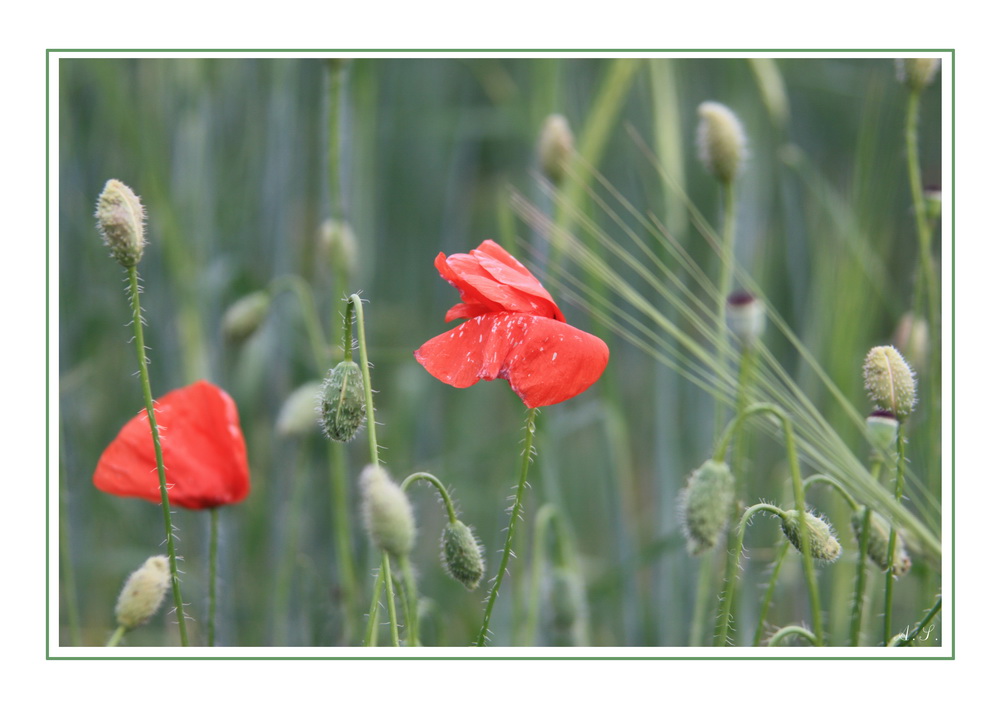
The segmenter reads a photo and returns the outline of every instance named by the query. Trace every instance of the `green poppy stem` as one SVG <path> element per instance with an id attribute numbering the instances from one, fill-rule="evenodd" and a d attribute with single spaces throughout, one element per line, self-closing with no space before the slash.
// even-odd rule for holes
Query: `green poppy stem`
<path id="1" fill-rule="evenodd" d="M 132 312 L 135 347 L 139 365 L 139 370 L 146 410 L 152 436 L 157 468 L 166 541 L 171 577 L 174 604 L 178 622 L 181 646 L 188 646 L 188 639 L 185 621 L 184 605 L 181 593 L 166 477 L 159 431 L 156 420 L 145 349 L 137 270 L 134 265 L 128 268 L 130 299 Z"/>
<path id="2" fill-rule="evenodd" d="M 511 556 L 516 527 L 523 508 L 523 500 L 532 453 L 532 445 L 535 428 L 535 420 L 537 408 L 529 408 L 525 428 L 525 436 L 519 482 L 517 488 L 513 505 L 511 509 L 509 523 L 500 565 L 492 586 L 485 611 L 484 618 L 476 643 L 477 646 L 484 646 L 489 632 L 489 626 L 492 613 L 499 591 L 501 583 Z"/>

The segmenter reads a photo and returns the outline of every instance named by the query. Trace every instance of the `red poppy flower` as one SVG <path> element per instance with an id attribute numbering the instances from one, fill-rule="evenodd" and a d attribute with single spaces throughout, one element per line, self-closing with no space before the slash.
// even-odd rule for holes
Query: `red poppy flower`
<path id="1" fill-rule="evenodd" d="M 228 394 L 211 383 L 200 381 L 189 386 L 170 392 L 155 402 L 156 421 L 159 427 L 170 504 L 197 510 L 241 501 L 249 491 L 249 474 L 245 442 L 240 425 L 236 405 Z M 158 503 L 161 499 L 155 454 L 147 413 L 143 410 L 126 424 L 100 457 L 94 476 L 94 483 L 97 488 L 110 494 L 135 497 Z"/>
<path id="2" fill-rule="evenodd" d="M 601 339 L 570 326 L 549 293 L 523 265 L 492 240 L 486 240 L 468 254 L 438 255 L 434 263 L 442 277 L 459 290 L 462 301 L 447 312 L 445 321 L 468 317 L 465 323 L 428 341 L 415 352 L 416 360 L 436 378 L 457 388 L 469 387 L 481 380 L 505 379 L 529 408 L 556 404 L 583 392 L 598 379 L 606 367 L 609 351 Z"/>

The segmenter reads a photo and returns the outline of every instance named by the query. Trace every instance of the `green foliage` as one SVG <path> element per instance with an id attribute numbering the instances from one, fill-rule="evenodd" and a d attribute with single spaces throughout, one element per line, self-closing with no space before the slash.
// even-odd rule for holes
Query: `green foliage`
<path id="1" fill-rule="evenodd" d="M 558 506 L 580 552 L 575 601 L 585 599 L 589 641 L 597 645 L 686 645 L 701 560 L 686 555 L 677 499 L 687 473 L 712 453 L 716 399 L 732 410 L 738 380 L 735 359 L 716 360 L 719 185 L 697 164 L 697 106 L 708 99 L 724 103 L 740 116 L 748 141 L 748 158 L 736 181 L 736 281 L 766 301 L 769 316 L 753 395 L 782 405 L 793 419 L 805 473 L 824 471 L 862 502 L 903 527 L 913 568 L 896 586 L 894 613 L 903 629 L 929 608 L 941 582 L 941 458 L 933 409 L 919 402 L 905 424 L 908 466 L 903 507 L 869 472 L 862 363 L 869 348 L 890 343 L 897 323 L 914 305 L 914 275 L 920 263 L 902 143 L 907 91 L 886 59 L 629 59 L 485 58 L 356 59 L 342 70 L 339 207 L 329 205 L 327 62 L 315 59 L 62 59 L 59 78 L 59 260 L 60 528 L 72 574 L 56 588 L 80 618 L 76 627 L 62 611 L 61 643 L 105 644 L 120 580 L 160 545 L 163 530 L 154 504 L 102 495 L 89 480 L 103 448 L 141 405 L 120 273 L 92 225 L 96 197 L 109 178 L 121 179 L 143 196 L 147 241 L 140 266 L 154 396 L 204 377 L 227 389 L 239 406 L 251 466 L 252 490 L 245 503 L 221 509 L 219 645 L 338 645 L 361 628 L 346 629 L 334 546 L 325 440 L 319 431 L 291 438 L 274 427 L 285 400 L 302 384 L 322 376 L 317 353 L 335 354 L 341 332 L 325 330 L 330 351 L 317 350 L 300 299 L 276 293 L 254 334 L 240 344 L 224 336 L 224 315 L 236 301 L 292 275 L 311 288 L 321 322 L 338 322 L 345 295 L 363 292 L 381 458 L 399 476 L 430 469 L 451 489 L 485 548 L 486 576 L 494 574 L 522 437 L 523 405 L 501 381 L 457 391 L 436 381 L 413 360 L 412 351 L 441 331 L 455 294 L 432 267 L 437 252 L 464 252 L 491 236 L 531 266 L 559 302 L 571 324 L 603 336 L 612 352 L 609 367 L 598 386 L 540 416 L 525 517 L 547 502 Z M 469 645 L 482 619 L 484 587 L 470 591 L 438 570 L 438 509 L 424 493 L 410 496 L 419 529 L 410 561 L 417 569 L 429 644 Z M 206 617 L 208 516 L 181 510 L 175 514 L 194 644 L 202 644 Z M 765 421 L 750 429 L 744 477 L 747 504 L 763 497 L 791 507 L 783 447 Z M 523 530 L 491 624 L 494 645 L 514 644 L 526 609 L 531 533 Z M 558 190 L 541 176 L 534 151 L 543 122 L 552 112 L 566 116 L 582 158 Z M 850 590 L 854 562 L 842 560 L 819 571 L 830 645 L 846 644 L 848 601 L 829 598 Z M 747 535 L 742 604 L 755 604 L 781 531 L 763 521 Z M 940 82 L 933 82 L 921 95 L 920 158 L 929 183 L 941 173 Z M 321 233 L 329 218 L 347 221 L 357 241 L 350 278 L 334 272 Z M 776 626 L 806 618 L 803 584 L 797 575 L 776 583 L 768 620 Z M 811 495 L 854 556 L 850 512 L 824 490 Z M 169 644 L 177 628 L 160 618 L 128 635 L 128 644 Z M 368 460 L 365 442 L 346 446 L 352 508 L 357 508 L 357 477 Z M 355 515 L 350 549 L 359 568 L 379 565 Z M 272 600 L 285 562 L 293 573 L 286 600 Z M 923 398 L 934 374 L 917 369 Z M 359 589 L 367 606 L 371 587 L 366 568 Z"/>

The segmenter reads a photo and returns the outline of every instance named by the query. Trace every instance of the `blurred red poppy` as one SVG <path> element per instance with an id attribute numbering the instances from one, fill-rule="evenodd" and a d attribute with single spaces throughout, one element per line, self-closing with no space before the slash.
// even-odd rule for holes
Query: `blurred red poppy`
<path id="1" fill-rule="evenodd" d="M 416 360 L 436 378 L 457 388 L 468 387 L 481 380 L 505 379 L 526 405 L 531 408 L 556 404 L 579 394 L 592 385 L 604 371 L 610 351 L 601 339 L 570 326 L 549 293 L 523 265 L 492 240 L 487 240 L 468 254 L 438 255 L 434 263 L 442 277 L 459 290 L 462 301 L 447 312 L 445 321 L 468 317 L 465 323 L 428 341 L 415 352 Z"/>
<path id="2" fill-rule="evenodd" d="M 189 386 L 170 392 L 155 402 L 156 421 L 159 427 L 170 504 L 196 510 L 239 502 L 248 495 L 250 483 L 245 441 L 241 430 L 236 405 L 227 393 L 211 383 L 200 381 Z M 100 457 L 94 476 L 96 488 L 111 494 L 141 498 L 158 504 L 161 500 L 155 454 L 147 414 L 144 410 L 126 424 Z"/>

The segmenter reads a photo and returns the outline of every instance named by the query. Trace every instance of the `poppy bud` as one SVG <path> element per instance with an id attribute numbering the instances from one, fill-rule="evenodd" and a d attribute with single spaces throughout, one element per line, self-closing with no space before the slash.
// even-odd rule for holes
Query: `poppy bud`
<path id="1" fill-rule="evenodd" d="M 129 576 L 119 596 L 115 610 L 117 623 L 127 629 L 132 629 L 147 622 L 158 610 L 170 586 L 171 579 L 168 558 L 162 555 L 151 557 L 138 569 Z"/>
<path id="2" fill-rule="evenodd" d="M 470 528 L 458 519 L 446 525 L 441 538 L 442 554 L 442 562 L 448 574 L 471 590 L 475 589 L 480 582 L 485 571 L 485 567 L 482 555 L 482 548 Z"/>
<path id="3" fill-rule="evenodd" d="M 358 365 L 352 360 L 345 360 L 330 370 L 323 382 L 319 399 L 319 423 L 326 436 L 332 440 L 344 442 L 351 440 L 357 433 L 365 417 L 365 400 L 362 373 Z"/>
<path id="4" fill-rule="evenodd" d="M 806 519 L 807 531 L 809 532 L 810 552 L 814 558 L 825 561 L 834 561 L 841 555 L 841 546 L 834 535 L 831 527 L 825 520 L 810 513 L 806 513 Z M 802 546 L 800 531 L 799 516 L 797 510 L 788 510 L 781 516 L 782 531 L 794 547 L 801 552 Z"/>
<path id="5" fill-rule="evenodd" d="M 109 179 L 99 197 L 95 214 L 98 229 L 106 246 L 111 250 L 112 255 L 121 266 L 128 268 L 137 265 L 141 258 L 145 243 L 144 236 L 145 210 L 136 194 L 126 185 L 115 179 Z"/>
<path id="6" fill-rule="evenodd" d="M 241 342 L 245 340 L 258 330 L 266 318 L 270 306 L 271 298 L 266 291 L 257 291 L 244 296 L 229 306 L 223 317 L 222 324 L 222 331 L 226 339 L 235 342 Z"/>
<path id="7" fill-rule="evenodd" d="M 890 524 L 883 516 L 874 512 L 870 512 L 867 552 L 869 558 L 884 571 L 890 569 L 887 562 L 890 530 Z M 911 567 L 911 560 L 905 548 L 905 543 L 901 534 L 897 532 L 892 565 L 892 572 L 894 576 L 901 576 L 907 573 Z M 862 508 L 853 513 L 851 520 L 852 526 L 859 541 L 864 523 L 865 509 Z"/>
<path id="8" fill-rule="evenodd" d="M 580 574 L 566 567 L 556 567 L 552 572 L 549 583 L 549 625 L 553 644 L 558 645 L 576 646 L 584 644 L 587 626 L 588 610 L 585 586 Z"/>
<path id="9" fill-rule="evenodd" d="M 719 535 L 724 527 L 731 509 L 735 491 L 734 478 L 727 464 L 709 459 L 691 474 L 687 485 L 680 495 L 680 506 L 684 531 L 688 540 L 687 549 L 690 554 L 697 555 L 714 547 Z"/>
<path id="10" fill-rule="evenodd" d="M 699 121 L 697 132 L 697 141 L 699 157 L 708 172 L 724 183 L 732 182 L 740 170 L 746 158 L 746 137 L 741 123 L 735 114 L 723 104 L 709 101 L 703 103 L 698 107 Z"/>
<path id="11" fill-rule="evenodd" d="M 751 294 L 740 291 L 731 293 L 727 298 L 726 305 L 726 315 L 729 328 L 745 348 L 749 347 L 757 341 L 763 332 L 766 321 L 766 314 L 763 303 Z"/>
<path id="12" fill-rule="evenodd" d="M 316 401 L 320 396 L 323 385 L 322 381 L 312 380 L 298 387 L 287 397 L 278 414 L 275 426 L 279 436 L 299 436 L 308 434 L 316 431 Z"/>
<path id="13" fill-rule="evenodd" d="M 541 167 L 546 176 L 554 183 L 561 182 L 567 173 L 568 161 L 574 150 L 574 137 L 567 120 L 563 115 L 553 114 L 546 118 L 541 131 L 538 146 L 538 156 Z"/>
<path id="14" fill-rule="evenodd" d="M 403 490 L 395 483 L 381 466 L 367 465 L 360 476 L 362 504 L 362 513 L 366 529 L 373 543 L 378 547 L 397 557 L 407 555 L 412 548 L 415 537 L 415 525 L 411 506 Z"/>
<path id="15" fill-rule="evenodd" d="M 916 383 L 913 371 L 897 350 L 891 346 L 880 346 L 871 349 L 866 357 L 863 368 L 865 387 L 871 400 L 880 408 L 891 412 L 902 422 L 913 409 L 915 402 Z"/>
<path id="16" fill-rule="evenodd" d="M 892 413 L 882 410 L 878 410 L 867 416 L 866 425 L 872 440 L 874 450 L 888 454 L 892 453 L 895 448 L 899 426 L 899 422 Z"/>
<path id="17" fill-rule="evenodd" d="M 912 58 L 908 59 L 895 59 L 897 79 L 912 90 L 921 91 L 932 82 L 940 67 L 941 59 L 929 58 Z"/>
<path id="18" fill-rule="evenodd" d="M 326 257 L 331 258 L 336 262 L 348 273 L 352 273 L 357 269 L 358 251 L 357 238 L 349 222 L 342 220 L 326 219 L 321 225 L 319 235 L 319 244 Z"/>

